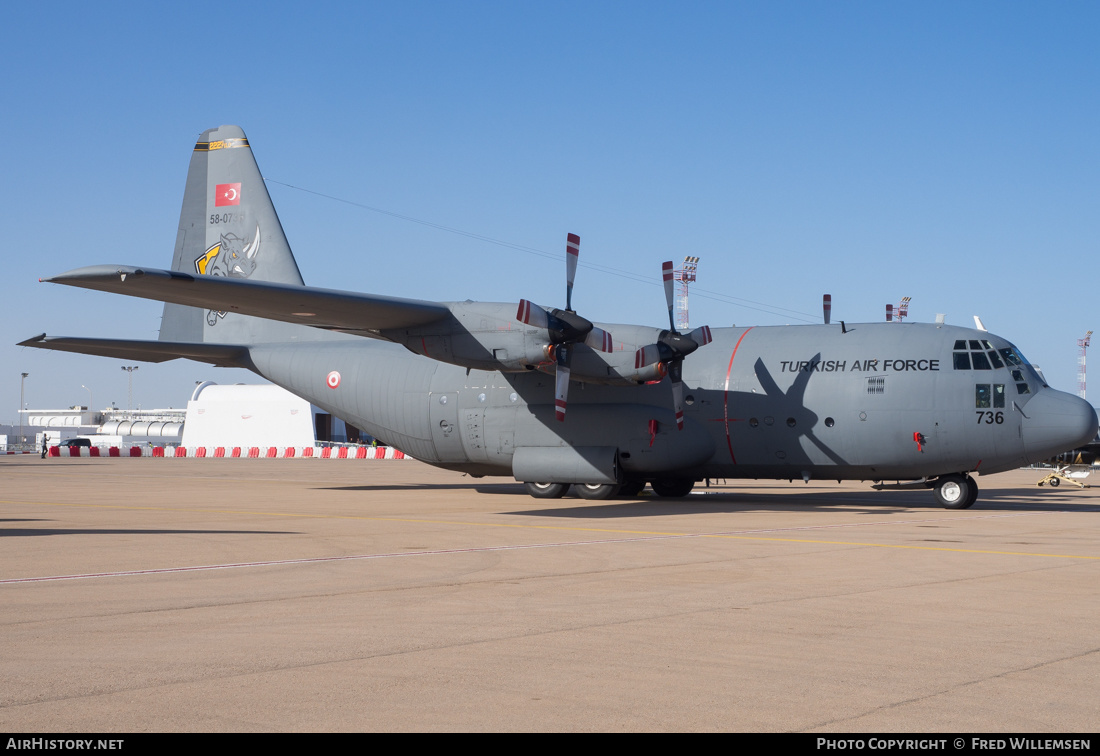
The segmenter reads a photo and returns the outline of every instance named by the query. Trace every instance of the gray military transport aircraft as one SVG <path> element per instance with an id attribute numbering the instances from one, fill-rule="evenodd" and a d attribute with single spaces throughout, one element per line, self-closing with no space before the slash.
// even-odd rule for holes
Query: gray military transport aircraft
<path id="1" fill-rule="evenodd" d="M 969 508 L 979 492 L 973 476 L 1009 470 L 1084 445 L 1097 434 L 1097 414 L 1085 400 L 1050 388 L 1012 343 L 985 331 L 925 323 L 843 323 L 799 326 L 698 329 L 686 334 L 645 326 L 592 323 L 572 311 L 571 296 L 580 239 L 567 236 L 565 309 L 546 308 L 525 300 L 508 303 L 418 301 L 305 286 L 243 130 L 233 125 L 204 131 L 192 153 L 171 271 L 125 264 L 82 267 L 45 281 L 166 302 L 158 341 L 36 336 L 21 345 L 150 362 L 186 358 L 213 365 L 247 368 L 424 462 L 474 475 L 514 476 L 535 498 L 561 497 L 571 485 L 579 496 L 592 499 L 638 495 L 647 483 L 660 496 L 681 497 L 706 478 L 871 480 L 879 487 L 928 487 L 947 508 Z M 665 263 L 666 298 L 671 312 L 671 263 Z"/>

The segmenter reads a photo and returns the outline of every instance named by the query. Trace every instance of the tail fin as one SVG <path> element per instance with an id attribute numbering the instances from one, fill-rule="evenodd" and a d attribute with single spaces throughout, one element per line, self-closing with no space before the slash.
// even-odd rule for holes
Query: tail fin
<path id="1" fill-rule="evenodd" d="M 188 172 L 172 266 L 173 271 L 298 285 L 304 283 L 244 132 L 238 126 L 224 125 L 203 132 L 194 148 Z M 235 314 L 166 303 L 162 317 L 160 340 L 180 342 L 249 343 L 279 339 L 278 332 L 286 329 L 286 325 Z"/>

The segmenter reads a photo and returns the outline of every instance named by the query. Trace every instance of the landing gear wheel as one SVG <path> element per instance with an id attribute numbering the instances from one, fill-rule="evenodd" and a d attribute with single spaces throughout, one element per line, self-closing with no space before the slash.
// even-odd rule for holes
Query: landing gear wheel
<path id="1" fill-rule="evenodd" d="M 964 508 L 970 508 L 976 501 L 978 497 L 978 485 L 974 479 L 968 477 L 967 480 L 970 490 L 970 492 L 967 498 L 967 502 Z"/>
<path id="2" fill-rule="evenodd" d="M 650 482 L 652 489 L 658 496 L 670 498 L 679 498 L 687 496 L 691 491 L 694 486 L 694 480 L 681 478 L 665 478 L 661 479 L 655 479 Z"/>
<path id="3" fill-rule="evenodd" d="M 1050 483 L 1051 487 L 1056 487 L 1060 484 L 1060 480 L 1059 479 L 1055 477 L 1050 480 Z"/>
<path id="4" fill-rule="evenodd" d="M 610 498 L 617 494 L 619 489 L 619 484 L 574 484 L 575 493 L 582 498 L 592 500 L 602 500 Z"/>
<path id="5" fill-rule="evenodd" d="M 625 482 L 620 486 L 618 496 L 626 498 L 634 498 L 639 496 L 646 486 L 646 481 L 643 479 L 632 479 Z"/>
<path id="6" fill-rule="evenodd" d="M 535 498 L 545 499 L 560 498 L 567 492 L 570 484 L 556 483 L 525 482 L 524 485 L 529 495 Z"/>
<path id="7" fill-rule="evenodd" d="M 948 509 L 965 509 L 972 505 L 977 497 L 977 486 L 969 477 L 957 474 L 941 476 L 936 482 L 934 488 L 934 494 L 937 502 Z"/>

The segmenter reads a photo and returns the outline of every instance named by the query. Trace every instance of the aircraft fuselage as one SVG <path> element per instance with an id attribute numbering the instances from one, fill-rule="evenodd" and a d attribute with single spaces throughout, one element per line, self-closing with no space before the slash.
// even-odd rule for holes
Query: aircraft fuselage
<path id="1" fill-rule="evenodd" d="M 961 472 L 994 473 L 1038 461 L 1092 439 L 1096 416 L 1082 399 L 1049 388 L 1008 341 L 986 332 L 944 325 L 885 323 L 712 329 L 714 342 L 684 361 L 685 425 L 681 432 L 673 421 L 668 380 L 625 388 L 591 383 L 575 384 L 566 421 L 554 420 L 554 378 L 539 371 L 505 372 L 469 369 L 418 356 L 396 345 L 359 339 L 255 346 L 250 358 L 259 374 L 427 463 L 480 475 L 512 475 L 516 449 L 614 448 L 623 477 L 910 480 Z M 328 377 L 335 372 L 341 377 L 336 387 Z M 614 335 L 617 326 L 602 325 Z"/>

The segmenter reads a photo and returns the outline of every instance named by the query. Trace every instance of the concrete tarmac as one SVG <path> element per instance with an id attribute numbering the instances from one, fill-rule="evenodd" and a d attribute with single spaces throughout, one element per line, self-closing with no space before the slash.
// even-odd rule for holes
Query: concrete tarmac
<path id="1" fill-rule="evenodd" d="M 1099 730 L 1100 636 L 1100 495 L 1094 490 L 1036 488 L 1036 470 L 979 478 L 982 494 L 973 509 L 953 512 L 935 506 L 930 491 L 876 492 L 859 483 L 730 481 L 683 500 L 536 500 L 505 479 L 474 479 L 409 461 L 174 459 L 47 459 L 0 456 L 0 681 L 0 728 L 8 732 L 277 731 L 509 731 L 1094 732 Z"/>

